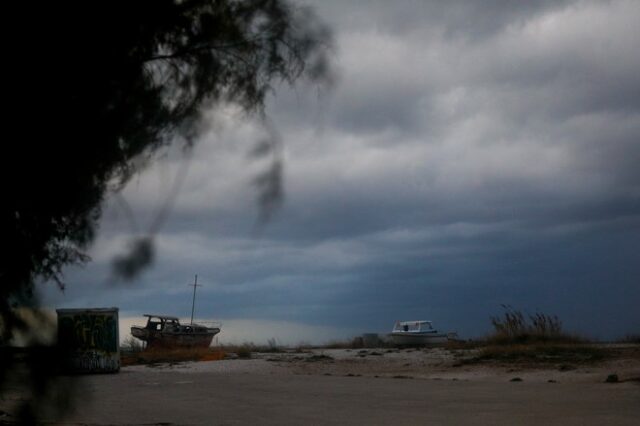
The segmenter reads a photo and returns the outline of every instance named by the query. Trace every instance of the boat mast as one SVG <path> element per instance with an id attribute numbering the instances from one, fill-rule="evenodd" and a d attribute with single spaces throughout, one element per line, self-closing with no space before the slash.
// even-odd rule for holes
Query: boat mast
<path id="1" fill-rule="evenodd" d="M 197 284 L 197 273 L 195 276 L 195 281 L 193 284 L 189 284 L 189 286 L 193 286 L 194 289 L 193 294 L 192 310 L 191 315 L 191 325 L 193 325 L 193 319 L 194 313 L 195 301 L 196 287 L 198 286 L 202 286 Z"/>

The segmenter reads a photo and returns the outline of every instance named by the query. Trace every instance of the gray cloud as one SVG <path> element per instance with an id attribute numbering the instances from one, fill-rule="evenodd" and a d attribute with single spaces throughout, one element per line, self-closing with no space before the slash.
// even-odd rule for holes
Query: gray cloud
<path id="1" fill-rule="evenodd" d="M 319 1 L 318 13 L 334 27 L 337 44 L 335 60 L 340 74 L 333 92 L 317 87 L 279 88 L 266 111 L 283 139 L 284 204 L 257 239 L 251 232 L 259 213 L 251 180 L 269 168 L 269 162 L 249 157 L 257 142 L 269 136 L 269 129 L 257 121 L 241 116 L 230 106 L 210 114 L 210 128 L 192 153 L 184 183 L 169 217 L 157 236 L 156 266 L 131 287 L 115 290 L 105 285 L 109 262 L 128 242 L 131 225 L 115 202 L 106 207 L 100 238 L 91 252 L 94 262 L 85 269 L 68 270 L 69 287 L 65 296 L 45 290 L 50 304 L 83 306 L 110 302 L 130 312 L 151 311 L 182 315 L 189 304 L 187 281 L 197 272 L 205 285 L 199 298 L 204 316 L 278 320 L 365 331 L 383 331 L 396 320 L 427 317 L 470 336 L 488 331 L 490 315 L 498 314 L 501 304 L 558 314 L 570 329 L 608 339 L 638 329 L 640 317 L 632 302 L 639 298 L 640 250 L 640 107 L 639 4 L 630 1 L 518 2 L 378 2 L 369 4 Z M 153 222 L 183 164 L 179 151 L 171 151 L 123 192 L 141 230 Z"/>

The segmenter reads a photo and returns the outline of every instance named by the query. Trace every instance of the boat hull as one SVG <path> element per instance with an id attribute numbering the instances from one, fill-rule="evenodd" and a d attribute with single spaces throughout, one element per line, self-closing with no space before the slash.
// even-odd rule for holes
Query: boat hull
<path id="1" fill-rule="evenodd" d="M 426 333 L 406 332 L 393 332 L 388 335 L 393 343 L 400 346 L 411 346 L 434 345 L 446 343 L 449 339 L 447 334 Z"/>
<path id="2" fill-rule="evenodd" d="M 156 348 L 160 347 L 167 348 L 179 347 L 190 348 L 206 348 L 210 346 L 214 336 L 220 332 L 220 328 L 208 328 L 206 332 L 202 332 L 180 333 L 149 330 L 142 327 L 134 326 L 131 329 L 131 334 L 135 337 L 146 342 L 148 348 Z"/>
<path id="3" fill-rule="evenodd" d="M 131 332 L 132 336 L 144 341 L 148 340 L 149 334 L 149 330 L 143 327 L 137 326 L 132 326 L 131 328 Z"/>

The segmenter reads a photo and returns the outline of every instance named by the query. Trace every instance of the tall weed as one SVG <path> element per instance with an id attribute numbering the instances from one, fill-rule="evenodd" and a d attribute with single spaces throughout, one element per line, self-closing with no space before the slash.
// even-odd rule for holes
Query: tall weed
<path id="1" fill-rule="evenodd" d="M 506 310 L 502 316 L 495 316 L 491 317 L 491 322 L 495 331 L 487 338 L 488 343 L 499 344 L 520 344 L 525 343 L 548 342 L 580 343 L 582 339 L 563 331 L 561 320 L 555 315 L 549 315 L 544 313 L 538 312 L 534 314 L 526 315 L 520 311 L 515 309 L 508 305 L 500 305 Z"/>

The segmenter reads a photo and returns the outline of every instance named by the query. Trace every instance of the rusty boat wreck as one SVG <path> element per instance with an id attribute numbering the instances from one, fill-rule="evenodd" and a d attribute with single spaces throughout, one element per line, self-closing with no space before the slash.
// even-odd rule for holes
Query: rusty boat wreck
<path id="1" fill-rule="evenodd" d="M 148 318 L 145 326 L 139 326 L 135 325 L 131 327 L 131 335 L 146 343 L 146 348 L 163 347 L 171 348 L 176 347 L 205 348 L 209 347 L 214 336 L 220 332 L 220 327 L 209 327 L 204 325 L 192 323 L 187 325 L 180 324 L 179 319 L 173 316 L 145 314 L 143 315 Z"/>

